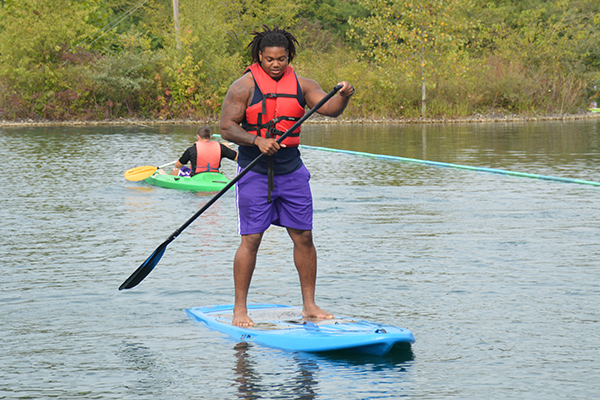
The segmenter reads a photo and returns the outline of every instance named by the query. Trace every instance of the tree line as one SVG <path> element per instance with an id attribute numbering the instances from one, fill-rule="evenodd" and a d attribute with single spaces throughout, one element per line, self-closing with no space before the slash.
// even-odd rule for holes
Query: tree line
<path id="1" fill-rule="evenodd" d="M 317 80 L 326 91 L 342 79 L 353 83 L 357 91 L 344 116 L 349 118 L 384 119 L 420 118 L 452 118 L 499 114 L 538 115 L 579 113 L 593 101 L 600 102 L 600 2 L 594 0 L 311 0 L 103 0 L 0 0 L 0 120 L 100 120 L 122 118 L 175 119 L 216 119 L 220 113 L 221 102 L 229 86 L 250 63 L 248 45 L 254 31 L 262 29 L 262 25 L 287 27 L 301 42 L 293 65 L 300 75 Z"/>

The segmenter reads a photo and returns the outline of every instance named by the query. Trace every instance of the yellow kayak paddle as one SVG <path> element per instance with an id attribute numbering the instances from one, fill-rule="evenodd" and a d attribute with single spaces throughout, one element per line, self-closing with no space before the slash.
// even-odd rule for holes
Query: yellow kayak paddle
<path id="1" fill-rule="evenodd" d="M 178 160 L 176 160 L 158 167 L 152 166 L 142 166 L 134 168 L 128 170 L 124 173 L 124 177 L 129 181 L 140 181 L 148 178 L 154 174 L 158 169 L 171 165 L 175 164 Z"/>

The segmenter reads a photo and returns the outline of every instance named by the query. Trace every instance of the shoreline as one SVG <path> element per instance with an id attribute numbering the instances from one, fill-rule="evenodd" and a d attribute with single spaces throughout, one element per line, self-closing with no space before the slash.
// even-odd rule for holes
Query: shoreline
<path id="1" fill-rule="evenodd" d="M 537 122 L 560 121 L 568 121 L 594 119 L 600 119 L 600 113 L 591 111 L 586 113 L 562 115 L 553 115 L 533 117 L 514 115 L 477 115 L 472 117 L 440 119 L 433 118 L 391 119 L 365 118 L 332 118 L 317 116 L 304 122 L 304 124 L 368 124 L 431 124 L 482 123 L 515 122 Z M 147 127 L 161 125 L 210 125 L 219 123 L 217 119 L 193 120 L 176 119 L 172 120 L 153 120 L 133 118 L 129 119 L 104 120 L 96 121 L 85 121 L 79 120 L 75 121 L 27 120 L 14 121 L 0 120 L 0 127 L 53 126 L 120 126 L 137 125 Z"/>

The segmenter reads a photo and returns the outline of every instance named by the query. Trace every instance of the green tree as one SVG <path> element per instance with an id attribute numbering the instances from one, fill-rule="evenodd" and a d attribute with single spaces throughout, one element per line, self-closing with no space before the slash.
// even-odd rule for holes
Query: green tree
<path id="1" fill-rule="evenodd" d="M 323 34 L 330 35 L 334 34 L 341 38 L 347 37 L 347 33 L 351 27 L 348 21 L 352 18 L 363 18 L 369 15 L 368 10 L 359 3 L 359 0 L 300 0 L 299 18 L 306 20 L 308 24 L 313 24 L 317 22 L 322 25 L 323 30 Z"/>
<path id="2" fill-rule="evenodd" d="M 600 82 L 600 4 L 595 0 L 563 0 L 552 2 L 531 0 L 527 2 L 520 2 L 513 0 L 496 0 L 487 3 L 480 9 L 489 23 L 481 38 L 487 45 L 486 57 L 491 60 L 493 56 L 506 66 L 502 68 L 513 71 L 512 76 L 498 77 L 506 82 L 512 82 L 512 93 L 499 96 L 497 88 L 493 98 L 503 97 L 506 104 L 513 106 L 519 109 L 544 107 L 546 112 L 553 110 L 561 114 L 567 111 L 574 111 L 582 103 L 586 90 L 592 97 L 594 89 Z M 520 96 L 514 95 L 528 85 L 529 91 Z M 519 97 L 527 101 L 519 104 L 515 103 Z M 487 89 L 493 90 L 497 85 L 492 84 Z"/>
<path id="3" fill-rule="evenodd" d="M 49 1 L 45 0 L 5 0 L 4 5 L 0 10 L 0 80 L 11 89 L 13 93 L 18 93 L 27 104 L 25 116 L 42 115 L 49 106 L 59 100 L 77 99 L 85 102 L 86 93 L 80 87 L 86 75 L 80 73 L 81 79 L 73 79 L 72 71 L 62 67 L 69 60 L 86 63 L 93 57 L 76 51 L 71 51 L 77 44 L 94 31 L 94 27 L 87 23 L 97 9 L 97 0 L 70 1 L 66 0 Z M 72 68 L 83 69 L 80 64 Z"/>
<path id="4" fill-rule="evenodd" d="M 191 117 L 205 116 L 216 117 L 220 110 L 221 102 L 231 81 L 241 73 L 242 68 L 241 55 L 232 47 L 229 32 L 224 28 L 223 15 L 219 7 L 215 8 L 210 1 L 206 0 L 180 4 L 180 46 L 178 50 L 175 35 L 167 35 L 160 71 L 155 78 L 157 85 L 157 99 L 161 105 L 160 117 L 165 118 L 180 115 Z"/>
<path id="5" fill-rule="evenodd" d="M 33 86 L 37 85 L 44 87 L 44 81 L 52 83 L 57 69 L 52 67 L 59 65 L 65 60 L 66 53 L 80 41 L 93 32 L 93 27 L 86 23 L 95 10 L 95 0 L 77 2 L 66 0 L 49 1 L 45 0 L 5 0 L 5 6 L 0 9 L 0 20 L 2 24 L 0 31 L 0 74 L 18 85 Z M 40 69 L 46 73 L 39 74 Z"/>
<path id="6" fill-rule="evenodd" d="M 246 47 L 251 40 L 253 31 L 262 30 L 263 24 L 272 27 L 277 24 L 280 27 L 291 27 L 297 22 L 297 18 L 300 8 L 299 4 L 285 0 L 226 0 L 217 5 L 213 4 L 214 11 L 221 19 L 221 25 L 218 29 L 222 29 L 227 33 L 229 40 L 230 51 L 244 55 L 246 62 L 250 61 Z"/>
<path id="7" fill-rule="evenodd" d="M 418 75 L 420 79 L 421 95 L 421 116 L 426 117 L 426 91 L 428 78 L 434 73 L 446 77 L 466 72 L 464 59 L 468 57 L 468 50 L 471 41 L 474 24 L 470 17 L 473 4 L 471 0 L 430 0 L 422 1 L 408 0 L 360 0 L 360 4 L 369 10 L 371 14 L 365 18 L 353 19 L 349 22 L 354 28 L 349 32 L 353 37 L 360 38 L 364 56 L 398 77 L 413 81 Z"/>

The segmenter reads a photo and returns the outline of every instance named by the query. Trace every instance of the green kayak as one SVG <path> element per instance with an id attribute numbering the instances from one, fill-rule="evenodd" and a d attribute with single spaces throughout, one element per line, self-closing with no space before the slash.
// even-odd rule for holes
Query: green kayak
<path id="1" fill-rule="evenodd" d="M 600 113 L 600 108 L 591 108 L 589 109 L 591 112 L 595 112 Z"/>
<path id="2" fill-rule="evenodd" d="M 205 172 L 197 174 L 192 177 L 184 177 L 156 173 L 155 173 L 144 181 L 148 184 L 165 188 L 175 189 L 187 191 L 204 192 L 214 192 L 219 191 L 225 187 L 230 181 L 223 174 L 215 172 Z"/>

